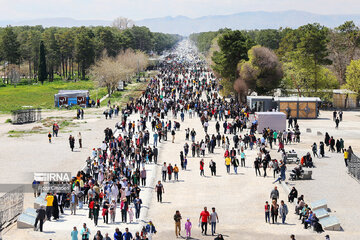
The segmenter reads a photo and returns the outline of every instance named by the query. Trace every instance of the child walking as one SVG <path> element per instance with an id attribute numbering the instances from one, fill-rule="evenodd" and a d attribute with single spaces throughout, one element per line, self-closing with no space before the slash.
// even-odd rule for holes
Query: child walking
<path id="1" fill-rule="evenodd" d="M 129 210 L 128 211 L 130 222 L 131 224 L 133 221 L 133 215 L 134 217 L 133 208 L 131 207 L 127 209 Z"/>
<path id="2" fill-rule="evenodd" d="M 187 218 L 187 222 L 185 224 L 186 235 L 186 239 L 192 238 L 191 237 L 191 233 L 192 223 L 191 223 L 189 218 Z"/>

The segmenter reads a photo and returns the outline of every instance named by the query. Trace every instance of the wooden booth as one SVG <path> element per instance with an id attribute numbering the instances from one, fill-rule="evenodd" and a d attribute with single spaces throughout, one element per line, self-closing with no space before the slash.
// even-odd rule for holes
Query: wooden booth
<path id="1" fill-rule="evenodd" d="M 294 117 L 301 119 L 310 119 L 317 118 L 319 114 L 319 104 L 321 103 L 321 99 L 317 97 L 277 97 L 273 100 L 277 103 L 278 107 L 278 111 L 286 114 L 287 118 L 290 116 L 296 118 Z"/>

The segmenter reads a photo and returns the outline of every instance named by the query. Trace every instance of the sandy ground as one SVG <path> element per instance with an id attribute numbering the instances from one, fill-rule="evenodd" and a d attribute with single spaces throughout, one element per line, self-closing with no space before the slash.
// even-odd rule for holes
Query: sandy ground
<path id="1" fill-rule="evenodd" d="M 273 178 L 256 177 L 252 167 L 255 151 L 247 151 L 247 168 L 239 168 L 239 174 L 226 175 L 222 148 L 215 148 L 215 154 L 205 155 L 205 177 L 199 177 L 199 158 L 188 158 L 188 170 L 179 172 L 179 182 L 164 183 L 165 192 L 162 204 L 158 203 L 152 188 L 146 188 L 141 195 L 143 199 L 149 197 L 149 201 L 145 201 L 144 209 L 149 208 L 148 214 L 142 212 L 142 218 L 153 220 L 159 233 L 153 239 L 175 239 L 173 215 L 179 209 L 183 216 L 182 229 L 186 218 L 190 218 L 193 224 L 193 238 L 198 239 L 212 239 L 214 238 L 201 236 L 201 231 L 198 225 L 198 217 L 203 207 L 216 207 L 220 220 L 217 229 L 229 239 L 289 239 L 289 234 L 295 234 L 297 239 L 324 239 L 325 234 L 329 234 L 334 239 L 357 239 L 360 234 L 359 214 L 355 210 L 360 200 L 360 184 L 347 174 L 341 154 L 328 154 L 328 158 L 314 160 L 318 168 L 313 169 L 313 180 L 292 182 L 307 201 L 315 201 L 324 198 L 328 199 L 328 205 L 334 215 L 340 220 L 344 231 L 319 234 L 304 229 L 293 213 L 293 205 L 288 204 L 290 212 L 288 216 L 286 225 L 278 224 L 273 225 L 265 224 L 263 209 L 264 202 L 269 199 Z M 101 109 L 85 110 L 85 119 L 78 127 L 66 129 L 69 133 L 62 133 L 49 144 L 45 134 L 34 134 L 18 138 L 8 138 L 8 130 L 30 129 L 40 123 L 17 126 L 3 123 L 8 116 L 0 116 L 0 140 L 2 148 L 0 159 L 0 183 L 28 183 L 32 181 L 32 173 L 36 171 L 70 171 L 74 174 L 84 163 L 92 148 L 99 145 L 103 137 L 103 129 L 114 126 L 119 119 L 105 121 Z M 319 120 L 299 120 L 302 133 L 302 143 L 291 147 L 301 153 L 306 153 L 313 142 L 323 140 L 323 136 L 317 136 L 317 130 L 323 133 L 327 131 L 336 138 L 343 137 L 346 146 L 351 144 L 355 152 L 359 152 L 360 128 L 358 124 L 360 112 L 345 112 L 343 121 L 336 130 L 331 119 L 332 112 L 322 112 Z M 63 216 L 60 221 L 45 224 L 46 233 L 42 234 L 31 230 L 19 230 L 13 227 L 5 234 L 4 239 L 68 239 L 73 225 L 80 229 L 83 222 L 87 222 L 93 234 L 96 230 L 86 215 L 86 210 L 82 210 L 77 217 Z M 185 142 L 185 127 L 195 128 L 199 141 L 204 135 L 199 118 L 191 119 L 186 118 L 181 125 L 181 131 L 177 132 L 175 143 L 165 142 L 160 145 L 159 163 L 165 162 L 180 165 L 179 154 Z M 71 133 L 76 135 L 80 131 L 83 136 L 84 149 L 79 149 L 77 143 L 75 152 L 70 151 L 67 138 Z M 217 162 L 218 177 L 211 177 L 208 165 L 210 158 Z M 51 112 L 44 112 L 43 117 L 56 115 L 69 117 L 75 115 L 74 111 Z M 160 166 L 148 165 L 148 169 L 154 176 L 153 181 L 161 178 Z M 103 226 L 101 219 L 99 229 L 112 235 L 115 225 Z M 280 199 L 287 199 L 285 191 L 279 185 Z M 28 193 L 25 206 L 31 206 L 33 198 Z M 215 122 L 211 121 L 209 132 L 213 134 Z M 136 230 L 142 224 L 133 224 L 129 229 Z M 121 229 L 125 228 L 125 224 L 116 224 Z M 306 133 L 305 128 L 311 128 L 312 133 Z M 276 153 L 272 153 L 273 157 L 277 157 Z M 119 211 L 117 219 L 119 222 Z"/>

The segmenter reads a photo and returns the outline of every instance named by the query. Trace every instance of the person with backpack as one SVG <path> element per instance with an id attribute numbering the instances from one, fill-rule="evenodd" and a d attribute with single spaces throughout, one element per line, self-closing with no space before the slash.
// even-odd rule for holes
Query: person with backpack
<path id="1" fill-rule="evenodd" d="M 232 166 L 233 164 L 235 174 L 237 174 L 237 169 L 239 165 L 239 162 L 237 158 L 235 156 L 232 160 Z"/>

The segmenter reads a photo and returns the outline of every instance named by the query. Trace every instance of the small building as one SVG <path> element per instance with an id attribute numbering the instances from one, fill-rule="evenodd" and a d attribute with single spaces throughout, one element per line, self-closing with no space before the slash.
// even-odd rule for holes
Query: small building
<path id="1" fill-rule="evenodd" d="M 337 89 L 333 90 L 333 107 L 338 108 L 345 109 L 349 109 L 356 108 L 357 106 L 357 93 L 346 89 Z"/>
<path id="2" fill-rule="evenodd" d="M 273 130 L 279 131 L 283 132 L 282 131 L 286 130 L 286 114 L 282 112 L 256 112 L 255 115 L 255 120 L 256 118 L 258 124 L 257 129 L 257 130 L 260 134 L 262 132 L 264 128 L 269 128 Z"/>
<path id="3" fill-rule="evenodd" d="M 270 96 L 247 96 L 247 104 L 250 108 L 250 109 L 255 111 L 256 112 L 266 112 L 271 111 L 274 109 L 276 109 L 277 105 L 274 101 L 274 97 Z"/>
<path id="4" fill-rule="evenodd" d="M 78 105 L 82 107 L 85 107 L 89 105 L 89 91 L 87 90 L 59 90 L 59 92 L 58 93 L 54 95 L 54 101 L 55 107 L 70 106 Z"/>
<path id="5" fill-rule="evenodd" d="M 321 103 L 321 99 L 317 97 L 275 97 L 274 100 L 277 104 L 279 113 L 280 112 L 282 112 L 286 114 L 287 118 L 290 116 L 296 118 L 294 117 L 301 119 L 306 119 L 317 118 L 319 114 L 319 104 Z"/>

